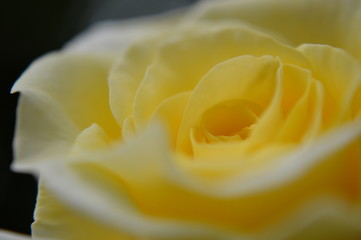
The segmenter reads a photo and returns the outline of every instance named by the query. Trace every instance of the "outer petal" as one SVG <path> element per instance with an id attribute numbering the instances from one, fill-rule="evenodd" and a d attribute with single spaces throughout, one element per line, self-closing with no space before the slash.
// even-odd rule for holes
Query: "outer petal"
<path id="1" fill-rule="evenodd" d="M 47 240 L 51 239 L 58 240 L 64 239 L 65 240 L 77 240 L 82 239 L 93 240 L 102 239 L 113 240 L 120 239 L 129 240 L 134 239 L 121 231 L 108 226 L 108 225 L 100 222 L 95 219 L 89 218 L 84 214 L 80 213 L 78 209 L 72 209 L 70 208 L 55 196 L 46 188 L 44 183 L 40 180 L 39 192 L 37 202 L 37 206 L 35 214 L 35 221 L 32 225 L 32 236 L 34 240 Z"/>
<path id="2" fill-rule="evenodd" d="M 53 157 L 59 157 L 67 154 L 77 135 L 84 129 L 95 123 L 101 126 L 109 136 L 115 137 L 120 133 L 110 111 L 108 99 L 107 74 L 111 59 L 102 55 L 86 55 L 62 54 L 52 53 L 38 60 L 23 74 L 13 87 L 13 92 L 20 91 L 21 95 L 18 111 L 15 143 L 16 155 L 15 167 L 20 167 L 24 164 L 44 159 L 48 160 Z"/>
<path id="3" fill-rule="evenodd" d="M 361 64 L 347 52 L 341 49 L 323 45 L 304 44 L 299 47 L 299 49 L 310 61 L 313 67 L 313 74 L 323 85 L 325 89 L 325 109 L 323 115 L 323 128 L 332 127 L 341 123 L 346 122 L 357 117 L 357 115 L 361 113 L 361 107 L 360 103 L 352 105 L 352 102 L 360 91 L 361 87 Z"/>
<path id="4" fill-rule="evenodd" d="M 0 228 L 0 239 L 3 240 L 31 240 L 31 237 L 29 236 L 24 235 L 20 234 L 7 231 L 1 230 Z"/>
<path id="5" fill-rule="evenodd" d="M 280 40 L 286 39 L 295 45 L 303 43 L 314 43 L 327 44 L 345 49 L 361 60 L 361 33 L 359 29 L 361 22 L 361 2 L 357 0 L 345 0 L 341 1 L 335 0 L 298 0 L 294 1 L 284 0 L 246 0 L 242 1 L 232 0 L 225 1 L 202 1 L 194 13 L 195 19 L 203 19 L 219 21 L 230 19 L 244 21 L 264 29 L 268 32 L 275 32 L 274 36 Z"/>
<path id="6" fill-rule="evenodd" d="M 275 167 L 246 178 L 235 178 L 220 184 L 210 184 L 202 180 L 200 175 L 196 178 L 181 171 L 182 167 L 176 164 L 170 154 L 166 138 L 158 127 L 152 127 L 143 135 L 111 151 L 74 158 L 68 164 L 55 166 L 51 164 L 43 165 L 43 179 L 50 194 L 55 196 L 57 203 L 50 198 L 46 199 L 47 194 L 40 196 L 34 229 L 40 238 L 46 236 L 46 228 L 53 227 L 55 239 L 66 239 L 63 234 L 92 237 L 92 235 L 83 235 L 93 232 L 94 236 L 107 229 L 113 234 L 106 236 L 111 239 L 117 236 L 121 239 L 123 233 L 138 239 L 284 239 L 300 231 L 301 237 L 305 229 L 311 229 L 308 237 L 322 230 L 312 230 L 315 223 L 330 226 L 330 223 L 340 221 L 339 227 L 334 229 L 336 234 L 351 228 L 350 234 L 360 235 L 358 222 L 360 218 L 358 198 L 360 190 L 359 186 L 352 193 L 352 186 L 355 180 L 354 176 L 350 176 L 350 168 L 360 168 L 358 163 L 348 164 L 360 158 L 360 153 L 356 146 L 355 156 L 351 157 L 343 152 L 348 145 L 359 141 L 357 137 L 361 131 L 358 122 L 321 139 L 319 143 L 312 144 L 280 160 L 281 167 Z M 59 214 L 66 219 L 59 219 L 55 211 L 60 203 L 66 214 Z M 84 228 L 90 229 L 88 233 L 80 232 Z M 339 161 L 342 156 L 351 161 Z M 142 152 L 138 147 L 143 146 Z"/>
<path id="7" fill-rule="evenodd" d="M 173 219 L 152 217 L 142 211 L 129 193 L 133 191 L 129 184 L 143 183 L 145 187 L 147 183 L 151 184 L 158 179 L 158 174 L 168 173 L 161 170 L 163 164 L 156 164 L 165 160 L 170 160 L 169 155 L 168 143 L 161 128 L 157 125 L 151 127 L 147 132 L 120 146 L 115 146 L 112 151 L 107 151 L 74 157 L 67 162 L 49 164 L 45 163 L 41 164 L 42 179 L 33 228 L 35 239 L 83 239 L 96 240 L 101 238 L 110 239 L 173 239 L 177 240 L 204 239 L 210 240 L 223 239 L 243 239 L 243 237 L 235 238 L 233 233 L 205 225 Z M 143 201 L 150 196 L 144 195 Z M 144 146 L 140 152 L 139 146 Z M 154 192 L 152 198 L 158 193 Z"/>
<path id="8" fill-rule="evenodd" d="M 179 10 L 174 10 L 163 14 L 155 15 L 157 16 L 141 17 L 132 19 L 116 21 L 105 21 L 94 25 L 79 35 L 65 46 L 65 50 L 69 52 L 82 52 L 80 53 L 89 52 L 87 53 L 101 52 L 111 54 L 118 54 L 123 52 L 135 41 L 139 39 L 153 34 L 157 32 L 161 31 L 165 28 L 177 23 L 183 12 L 183 8 Z"/>

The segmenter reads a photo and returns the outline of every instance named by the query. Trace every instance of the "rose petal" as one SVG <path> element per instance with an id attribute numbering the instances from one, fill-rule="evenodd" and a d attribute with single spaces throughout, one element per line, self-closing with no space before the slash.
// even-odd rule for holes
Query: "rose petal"
<path id="1" fill-rule="evenodd" d="M 304 44 L 299 47 L 299 50 L 304 53 L 313 65 L 313 75 L 323 84 L 325 91 L 325 110 L 323 114 L 323 128 L 336 125 L 356 117 L 361 111 L 361 106 L 359 104 L 350 109 L 353 100 L 357 92 L 360 91 L 361 85 L 361 63 L 341 49 L 335 48 L 329 46 L 321 45 Z"/>
<path id="2" fill-rule="evenodd" d="M 317 144 L 312 144 L 303 150 L 285 158 L 281 166 L 274 167 L 248 178 L 235 178 L 220 184 L 206 184 L 193 176 L 180 172 L 181 168 L 172 161 L 167 142 L 159 128 L 152 128 L 142 136 L 112 152 L 107 151 L 98 155 L 93 154 L 81 159 L 73 159 L 70 165 L 43 165 L 43 176 L 46 181 L 48 189 L 76 216 L 100 223 L 92 226 L 101 228 L 104 224 L 112 229 L 138 237 L 178 239 L 213 239 L 239 239 L 266 234 L 271 239 L 281 233 L 289 236 L 307 224 L 311 226 L 315 219 L 324 218 L 328 221 L 333 221 L 329 214 L 335 208 L 332 199 L 342 201 L 342 208 L 336 211 L 341 217 L 352 202 L 352 194 L 348 198 L 344 185 L 338 183 L 349 169 L 339 157 L 333 158 L 334 154 L 330 149 L 338 152 L 361 132 L 360 124 L 355 124 L 333 133 L 338 139 L 327 136 Z M 54 215 L 41 215 L 39 221 L 57 226 L 59 219 Z M 345 227 L 354 228 L 358 234 L 357 221 L 361 215 L 355 214 L 355 218 L 343 223 Z M 54 232 L 73 232 L 72 228 L 65 225 Z M 315 202 L 319 197 L 328 203 L 319 205 Z M 70 219 L 66 222 L 76 227 L 79 223 Z M 275 229 L 286 226 L 286 231 L 276 231 Z M 135 151 L 140 146 L 148 147 L 139 151 Z M 308 170 L 306 175 L 296 172 Z M 44 206 L 45 213 L 52 209 Z M 306 208 L 307 204 L 311 206 L 311 210 Z"/>
<path id="3" fill-rule="evenodd" d="M 191 95 L 191 92 L 182 92 L 172 96 L 164 100 L 157 108 L 151 118 L 151 122 L 157 122 L 162 121 L 168 128 L 170 135 L 172 141 L 171 142 L 174 148 L 176 143 L 177 138 L 183 115 Z"/>
<path id="4" fill-rule="evenodd" d="M 303 95 L 299 97 L 285 117 L 286 118 L 275 135 L 276 141 L 286 142 L 289 141 L 293 142 L 308 141 L 312 138 L 316 137 L 319 132 L 321 127 L 322 115 L 324 104 L 324 92 L 323 85 L 319 82 L 313 79 L 309 71 L 301 70 L 295 67 L 285 66 L 286 71 L 285 74 L 291 74 L 284 77 L 284 94 L 293 95 L 291 98 L 296 98 L 296 95 L 302 88 L 298 83 L 302 82 L 303 84 L 307 83 L 307 86 L 303 86 Z M 289 104 L 287 96 L 283 96 L 284 103 Z M 298 88 L 295 95 L 292 90 L 296 88 L 297 86 Z M 292 83 L 296 86 L 289 87 Z"/>
<path id="5" fill-rule="evenodd" d="M 145 75 L 147 69 L 155 57 L 156 44 L 153 40 L 148 40 L 133 44 L 127 51 L 114 65 L 110 72 L 109 79 L 110 102 L 112 111 L 119 125 L 122 125 L 123 121 L 132 114 L 135 96 L 138 88 Z"/>
<path id="6" fill-rule="evenodd" d="M 194 11 L 193 16 L 196 19 L 200 19 L 220 22 L 221 21 L 238 20 L 252 24 L 269 32 L 275 32 L 274 37 L 281 41 L 284 39 L 291 41 L 295 46 L 302 43 L 311 43 L 328 44 L 337 47 L 343 48 L 359 59 L 361 59 L 361 32 L 358 30 L 361 23 L 361 2 L 357 0 L 336 1 L 324 0 L 302 1 L 303 0 L 294 1 L 282 0 L 278 1 L 266 0 L 246 0 L 244 1 L 230 0 L 220 2 L 214 1 L 202 1 Z"/>
<path id="7" fill-rule="evenodd" d="M 24 163 L 34 161 L 47 160 L 67 154 L 77 135 L 84 129 L 95 123 L 99 124 L 109 136 L 114 137 L 119 135 L 119 131 L 110 111 L 108 102 L 107 73 L 110 63 L 109 58 L 97 55 L 80 55 L 52 53 L 36 61 L 20 78 L 13 87 L 12 92 L 22 92 L 18 109 L 16 134 L 15 139 L 16 158 L 14 167 L 18 168 Z"/>
<path id="8" fill-rule="evenodd" d="M 188 91 L 193 89 L 204 75 L 214 66 L 219 63 L 231 58 L 243 55 L 261 56 L 265 55 L 280 56 L 281 60 L 287 63 L 293 63 L 307 68 L 309 62 L 295 50 L 279 43 L 268 37 L 253 30 L 248 29 L 242 25 L 228 23 L 215 26 L 206 24 L 193 24 L 183 30 L 179 29 L 177 33 L 166 41 L 163 41 L 161 46 L 157 51 L 158 55 L 154 62 L 149 68 L 138 90 L 134 103 L 134 116 L 136 126 L 142 126 L 148 121 L 152 113 L 158 104 L 163 100 L 168 97 L 183 91 Z"/>
<path id="9" fill-rule="evenodd" d="M 42 176 L 40 191 L 33 227 L 34 236 L 40 239 L 47 239 L 54 236 L 61 239 L 98 239 L 103 234 L 109 239 L 137 239 L 141 238 L 156 239 L 218 239 L 224 236 L 224 239 L 238 239 L 234 233 L 203 224 L 171 219 L 161 219 L 150 216 L 140 211 L 136 201 L 130 193 L 129 185 L 142 183 L 141 188 L 149 186 L 158 178 L 149 178 L 161 173 L 157 168 L 163 166 L 155 163 L 167 159 L 168 145 L 164 133 L 157 125 L 153 126 L 146 133 L 111 151 L 79 157 L 69 159 L 68 164 L 46 163 L 39 165 Z M 148 197 L 143 195 L 142 200 L 146 201 Z M 139 146 L 143 146 L 143 150 L 139 151 Z M 91 227 L 92 231 L 83 231 Z M 152 196 L 156 196 L 156 191 Z"/>
<path id="10" fill-rule="evenodd" d="M 119 21 L 105 21 L 95 24 L 72 40 L 65 46 L 65 51 L 75 53 L 104 53 L 117 55 L 121 54 L 135 41 L 141 38 L 143 38 L 161 31 L 168 27 L 177 23 L 182 16 L 184 9 L 175 10 L 153 16 L 140 17 L 132 19 L 128 19 Z M 181 20 L 185 22 L 185 19 Z"/>
<path id="11" fill-rule="evenodd" d="M 31 238 L 32 237 L 28 236 L 21 234 L 0 229 L 0 239 L 3 240 L 31 240 Z"/>
<path id="12" fill-rule="evenodd" d="M 35 239 L 100 239 L 135 239 L 118 229 L 115 229 L 99 221 L 95 218 L 90 218 L 85 214 L 84 214 L 78 209 L 73 210 L 61 201 L 45 187 L 43 182 L 40 180 L 37 206 L 35 213 L 35 221 L 32 225 L 32 237 Z M 68 190 L 66 194 L 71 194 Z M 101 202 L 97 203 L 101 205 Z"/>
<path id="13" fill-rule="evenodd" d="M 259 58 L 248 56 L 241 56 L 218 64 L 213 68 L 202 78 L 194 91 L 183 117 L 183 121 L 179 131 L 177 147 L 179 151 L 184 151 L 188 153 L 192 152 L 189 140 L 190 129 L 199 127 L 201 117 L 204 111 L 211 106 L 226 100 L 237 99 L 241 99 L 250 101 L 266 107 L 271 98 L 276 87 L 276 75 L 279 63 L 276 59 L 270 56 L 266 56 Z"/>

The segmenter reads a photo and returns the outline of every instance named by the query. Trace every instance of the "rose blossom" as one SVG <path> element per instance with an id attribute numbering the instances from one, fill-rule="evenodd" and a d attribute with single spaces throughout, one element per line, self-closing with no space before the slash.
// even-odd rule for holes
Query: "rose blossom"
<path id="1" fill-rule="evenodd" d="M 228 0 L 223 2 L 203 1 L 191 9 L 158 17 L 100 24 L 72 41 L 62 50 L 47 55 L 34 62 L 15 84 L 13 92 L 21 91 L 15 145 L 16 157 L 14 170 L 36 173 L 39 177 L 39 193 L 32 230 L 34 239 L 307 239 L 357 239 L 361 237 L 361 31 L 361 2 L 356 0 L 344 1 Z"/>

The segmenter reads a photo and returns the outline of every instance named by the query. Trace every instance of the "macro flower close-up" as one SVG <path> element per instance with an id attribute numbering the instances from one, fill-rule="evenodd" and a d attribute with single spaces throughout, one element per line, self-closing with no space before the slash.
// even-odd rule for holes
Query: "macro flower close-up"
<path id="1" fill-rule="evenodd" d="M 12 93 L 20 92 L 14 145 L 15 157 L 12 167 L 14 171 L 34 174 L 39 179 L 39 189 L 32 227 L 32 239 L 89 240 L 151 239 L 156 240 L 306 240 L 354 240 L 361 239 L 361 30 L 361 0 L 203 0 L 189 7 L 150 17 L 98 23 L 73 39 L 60 50 L 49 53 L 34 61 L 13 86 Z"/>

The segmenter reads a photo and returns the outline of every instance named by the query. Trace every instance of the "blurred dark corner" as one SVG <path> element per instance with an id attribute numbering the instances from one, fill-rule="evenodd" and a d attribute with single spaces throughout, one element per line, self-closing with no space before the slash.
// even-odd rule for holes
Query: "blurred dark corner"
<path id="1" fill-rule="evenodd" d="M 2 1 L 0 11 L 1 23 L 1 88 L 1 118 L 0 179 L 0 228 L 30 234 L 30 225 L 33 220 L 33 213 L 37 190 L 36 181 L 32 176 L 28 175 L 13 173 L 8 169 L 12 159 L 12 141 L 14 130 L 16 104 L 18 95 L 10 95 L 9 93 L 12 85 L 19 76 L 34 59 L 50 51 L 58 49 L 67 41 L 93 23 L 105 19 L 120 19 L 153 14 L 176 8 L 183 7 L 196 2 L 196 0 L 79 0 L 61 0 L 57 1 L 39 0 L 14 0 Z"/>

